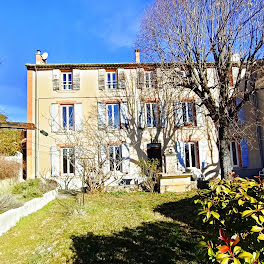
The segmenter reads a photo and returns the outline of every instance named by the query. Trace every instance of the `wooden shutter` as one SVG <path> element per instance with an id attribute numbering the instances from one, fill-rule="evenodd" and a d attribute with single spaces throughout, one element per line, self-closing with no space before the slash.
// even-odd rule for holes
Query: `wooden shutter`
<path id="1" fill-rule="evenodd" d="M 59 151 L 60 149 L 56 146 L 52 146 L 50 150 L 51 158 L 51 176 L 58 177 L 59 175 L 59 169 L 60 165 L 59 167 L 60 159 Z"/>
<path id="2" fill-rule="evenodd" d="M 99 69 L 98 72 L 98 86 L 99 90 L 104 90 L 105 88 L 105 70 L 103 69 Z"/>
<path id="3" fill-rule="evenodd" d="M 122 103 L 120 103 L 120 111 L 121 127 L 127 128 L 128 126 L 128 103 L 126 102 Z"/>
<path id="4" fill-rule="evenodd" d="M 120 68 L 119 68 L 117 72 L 118 72 L 118 88 L 121 89 L 125 89 L 125 73 L 124 69 Z"/>
<path id="5" fill-rule="evenodd" d="M 177 101 L 176 101 L 174 106 L 175 120 L 175 126 L 178 127 L 183 126 L 183 115 L 182 104 L 179 100 Z"/>
<path id="6" fill-rule="evenodd" d="M 105 103 L 99 102 L 98 103 L 98 128 L 100 129 L 104 129 L 106 126 L 106 114 Z"/>
<path id="7" fill-rule="evenodd" d="M 58 132 L 59 128 L 59 105 L 57 104 L 51 104 L 50 110 L 51 118 L 51 131 L 54 132 Z"/>
<path id="8" fill-rule="evenodd" d="M 144 128 L 145 126 L 145 110 L 144 112 L 145 108 L 145 103 L 143 102 L 139 102 L 138 105 L 138 122 L 139 128 Z"/>
<path id="9" fill-rule="evenodd" d="M 73 85 L 72 83 L 73 90 L 80 90 L 80 70 L 78 69 L 73 69 L 72 73 L 73 77 Z"/>
<path id="10" fill-rule="evenodd" d="M 74 105 L 74 119 L 75 127 L 75 131 L 81 131 L 82 129 L 82 105 L 81 103 L 77 103 L 75 104 Z"/>
<path id="11" fill-rule="evenodd" d="M 161 68 L 157 68 L 156 71 L 156 78 L 157 86 L 158 88 L 162 88 L 162 72 Z"/>
<path id="12" fill-rule="evenodd" d="M 82 147 L 80 146 L 75 146 L 74 151 L 74 158 L 75 162 L 74 167 L 75 171 L 74 169 L 75 176 L 84 176 L 83 173 L 84 171 L 82 165 L 82 159 L 84 158 L 83 155 Z"/>
<path id="13" fill-rule="evenodd" d="M 248 167 L 249 165 L 249 155 L 248 144 L 246 139 L 242 139 L 240 143 L 241 153 L 242 167 Z"/>
<path id="14" fill-rule="evenodd" d="M 138 69 L 137 70 L 137 74 L 138 88 L 140 89 L 144 88 L 144 68 L 140 68 Z"/>
<path id="15" fill-rule="evenodd" d="M 245 111 L 243 106 L 239 111 L 237 115 L 238 119 L 238 123 L 241 125 L 243 125 L 245 122 Z M 236 98 L 236 105 L 240 104 L 242 100 L 241 98 Z"/>
<path id="16" fill-rule="evenodd" d="M 202 126 L 204 125 L 204 121 L 205 115 L 203 109 L 203 105 L 201 105 L 202 101 L 201 100 L 197 100 L 195 103 L 196 116 L 196 120 L 197 126 Z"/>
<path id="17" fill-rule="evenodd" d="M 108 172 L 107 165 L 107 147 L 105 145 L 101 145 L 99 148 L 99 166 L 105 174 Z"/>
<path id="18" fill-rule="evenodd" d="M 59 90 L 60 88 L 60 70 L 58 69 L 53 69 L 52 73 L 53 89 L 54 90 Z"/>
<path id="19" fill-rule="evenodd" d="M 208 148 L 208 144 L 207 140 L 201 140 L 198 142 L 199 154 L 200 168 L 203 169 L 207 168 L 207 158 Z"/>
<path id="20" fill-rule="evenodd" d="M 164 128 L 167 126 L 167 109 L 166 102 L 162 101 L 160 101 L 159 104 L 160 121 L 160 125 L 163 129 Z"/>
<path id="21" fill-rule="evenodd" d="M 122 172 L 127 173 L 129 173 L 130 169 L 130 160 L 129 149 L 129 145 L 127 144 L 123 144 L 121 145 L 122 161 Z"/>
<path id="22" fill-rule="evenodd" d="M 183 171 L 181 170 L 185 170 L 185 157 L 184 142 L 180 141 L 177 141 L 176 143 L 176 147 L 177 163 L 177 169 Z"/>

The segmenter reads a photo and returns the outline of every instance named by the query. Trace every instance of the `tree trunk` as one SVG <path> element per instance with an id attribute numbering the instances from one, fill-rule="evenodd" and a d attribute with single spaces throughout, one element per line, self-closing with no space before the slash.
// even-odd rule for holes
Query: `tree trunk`
<path id="1" fill-rule="evenodd" d="M 229 142 L 225 134 L 225 128 L 224 126 L 220 126 L 219 129 L 218 140 L 219 162 L 220 167 L 221 179 L 227 178 L 232 171 L 231 156 L 230 157 Z"/>

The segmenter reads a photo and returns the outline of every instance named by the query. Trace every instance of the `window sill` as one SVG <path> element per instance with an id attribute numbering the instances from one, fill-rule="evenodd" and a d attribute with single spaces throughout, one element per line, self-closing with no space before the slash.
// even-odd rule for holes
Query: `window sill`
<path id="1" fill-rule="evenodd" d="M 70 92 L 71 93 L 75 93 L 81 90 L 79 89 L 80 90 L 76 90 L 70 89 L 72 90 L 52 90 L 59 93 L 66 93 Z"/>

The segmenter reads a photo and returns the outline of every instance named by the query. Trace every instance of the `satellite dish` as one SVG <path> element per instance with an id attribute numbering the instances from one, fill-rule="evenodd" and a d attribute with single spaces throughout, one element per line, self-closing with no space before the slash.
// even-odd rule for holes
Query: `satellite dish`
<path id="1" fill-rule="evenodd" d="M 46 52 L 45 51 L 42 55 L 42 59 L 45 60 L 48 58 L 48 53 Z"/>

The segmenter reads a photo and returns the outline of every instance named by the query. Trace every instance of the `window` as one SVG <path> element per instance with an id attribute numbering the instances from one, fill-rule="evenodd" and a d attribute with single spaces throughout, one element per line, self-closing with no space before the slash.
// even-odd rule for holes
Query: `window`
<path id="1" fill-rule="evenodd" d="M 113 128 L 119 128 L 120 126 L 120 117 L 119 104 L 107 104 L 107 126 Z"/>
<path id="2" fill-rule="evenodd" d="M 197 146 L 196 142 L 187 142 L 184 144 L 185 152 L 185 166 L 188 167 L 197 167 Z"/>
<path id="3" fill-rule="evenodd" d="M 145 87 L 148 88 L 153 88 L 154 86 L 154 76 L 153 71 L 146 71 L 144 72 L 145 82 Z"/>
<path id="4" fill-rule="evenodd" d="M 184 125 L 193 125 L 194 123 L 195 106 L 194 102 L 182 102 L 182 109 L 183 121 Z"/>
<path id="5" fill-rule="evenodd" d="M 62 129 L 66 131 L 73 130 L 74 128 L 74 114 L 73 105 L 61 105 L 61 125 Z"/>
<path id="6" fill-rule="evenodd" d="M 72 148 L 62 148 L 62 174 L 74 174 L 74 152 Z"/>
<path id="7" fill-rule="evenodd" d="M 230 143 L 230 148 L 231 156 L 232 166 L 235 167 L 239 167 L 239 161 L 238 150 L 238 146 L 237 142 L 233 141 L 231 142 Z"/>
<path id="8" fill-rule="evenodd" d="M 157 103 L 146 103 L 146 121 L 147 127 L 157 127 L 158 125 L 158 118 Z"/>
<path id="9" fill-rule="evenodd" d="M 108 89 L 116 89 L 117 87 L 117 77 L 116 72 L 107 72 L 107 85 Z"/>
<path id="10" fill-rule="evenodd" d="M 110 167 L 110 171 L 121 171 L 121 164 L 122 160 L 121 155 L 121 147 L 119 146 L 109 146 L 109 155 Z"/>
<path id="11" fill-rule="evenodd" d="M 68 73 L 62 73 L 62 89 L 65 90 L 72 90 L 72 73 L 70 72 L 66 72 Z"/>

